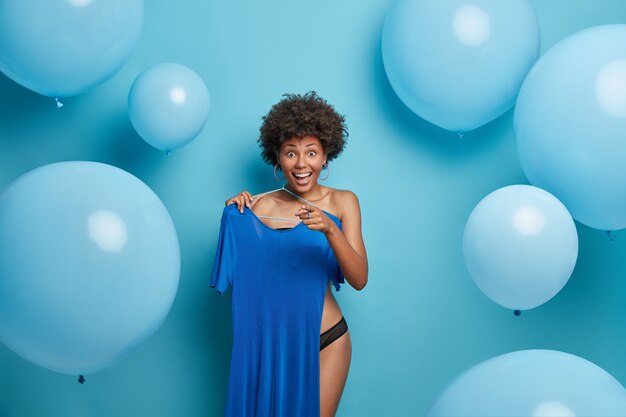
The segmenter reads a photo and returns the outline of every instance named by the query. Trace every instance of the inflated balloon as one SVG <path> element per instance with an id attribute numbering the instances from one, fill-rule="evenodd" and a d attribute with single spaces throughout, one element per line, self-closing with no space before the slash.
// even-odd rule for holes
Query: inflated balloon
<path id="1" fill-rule="evenodd" d="M 108 79 L 119 70 L 129 57 L 138 40 L 143 23 L 143 0 L 68 0 L 60 1 L 38 0 L 3 0 L 0 7 L 0 71 L 21 85 L 40 94 L 52 97 L 65 97 L 80 94 Z"/>
<path id="2" fill-rule="evenodd" d="M 91 162 L 61 162 L 40 167 L 18 178 L 0 197 L 0 341 L 17 354 L 38 365 L 61 373 L 79 375 L 95 372 L 117 361 L 155 332 L 167 315 L 177 292 L 180 267 L 179 245 L 174 225 L 166 208 L 150 188 L 131 174 L 109 165 Z"/>
<path id="3" fill-rule="evenodd" d="M 558 43 L 545 53 L 532 69 L 520 90 L 514 117 L 514 127 L 519 159 L 523 170 L 531 183 L 552 193 L 562 201 L 576 220 L 593 228 L 604 230 L 618 230 L 626 227 L 626 166 L 624 160 L 626 146 L 626 24 L 593 27 L 573 34 Z"/>
<path id="4" fill-rule="evenodd" d="M 382 39 L 382 52 L 385 70 L 392 87 L 400 99 L 416 114 L 434 124 L 448 130 L 462 132 L 472 130 L 496 118 L 505 112 L 513 105 L 522 82 L 539 55 L 540 39 L 538 21 L 529 0 L 475 0 L 470 2 L 463 0 L 398 0 L 389 11 L 384 24 Z"/>
<path id="5" fill-rule="evenodd" d="M 626 415 L 626 392 L 621 384 L 608 373 L 596 365 L 580 357 L 563 352 L 547 350 L 525 350 L 505 354 L 492 358 L 476 365 L 458 376 L 441 394 L 428 411 L 425 417 L 517 417 L 521 416 L 538 417 L 584 417 L 591 416 L 622 417 Z"/>
<path id="6" fill-rule="evenodd" d="M 175 63 L 162 63 L 149 68 L 137 77 L 130 90 L 128 100 L 128 111 L 132 124 L 141 137 L 152 146 L 163 151 L 170 151 L 181 147 L 187 144 L 197 137 L 205 125 L 208 117 L 210 105 L 209 94 L 206 86 L 200 76 L 186 66 Z"/>
<path id="7" fill-rule="evenodd" d="M 466 223 L 463 240 L 464 257 L 470 275 L 479 288 L 491 299 L 504 307 L 516 310 L 526 310 L 543 304 L 559 292 L 568 280 L 575 266 L 578 250 L 578 239 L 575 225 L 567 210 L 559 200 L 544 190 L 529 185 L 512 185 L 494 191 L 481 200 L 471 213 Z"/>

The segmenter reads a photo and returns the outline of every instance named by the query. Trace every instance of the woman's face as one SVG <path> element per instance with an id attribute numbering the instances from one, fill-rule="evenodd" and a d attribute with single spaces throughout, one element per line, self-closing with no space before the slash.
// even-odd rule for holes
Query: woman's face
<path id="1" fill-rule="evenodd" d="M 284 174 L 285 178 L 293 189 L 300 192 L 304 192 L 308 191 L 317 184 L 317 180 L 327 159 L 321 143 L 318 138 L 311 136 L 306 136 L 302 138 L 294 137 L 283 142 L 278 155 L 278 160 Z"/>

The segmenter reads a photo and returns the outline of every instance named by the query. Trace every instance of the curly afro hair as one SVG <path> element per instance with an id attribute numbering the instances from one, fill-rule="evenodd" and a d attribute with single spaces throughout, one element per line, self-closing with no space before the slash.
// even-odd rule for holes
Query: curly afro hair
<path id="1" fill-rule="evenodd" d="M 333 107 L 329 104 L 313 90 L 303 95 L 293 94 L 284 94 L 283 99 L 273 106 L 267 115 L 263 117 L 263 122 L 260 128 L 260 136 L 257 142 L 261 148 L 263 160 L 271 165 L 278 163 L 277 155 L 283 142 L 294 137 L 301 138 L 307 136 L 312 136 L 319 139 L 329 162 L 337 157 L 343 150 L 346 144 L 348 134 L 344 116 L 337 113 Z"/>

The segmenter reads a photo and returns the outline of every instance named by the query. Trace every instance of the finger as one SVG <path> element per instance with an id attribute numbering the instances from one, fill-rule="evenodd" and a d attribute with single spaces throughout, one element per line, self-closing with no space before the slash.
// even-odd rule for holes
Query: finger
<path id="1" fill-rule="evenodd" d="M 255 196 L 251 197 L 253 198 L 251 202 L 250 208 L 254 207 L 257 203 L 257 202 L 263 198 L 263 195 L 259 196 Z"/>
<path id="2" fill-rule="evenodd" d="M 237 201 L 238 206 L 241 210 L 241 204 L 245 205 L 247 197 L 247 191 L 244 190 L 237 194 L 233 199 Z"/>
<path id="3" fill-rule="evenodd" d="M 303 223 L 311 230 L 320 230 L 321 226 L 319 219 L 315 219 L 311 218 L 313 219 L 303 219 L 302 222 Z"/>
<path id="4" fill-rule="evenodd" d="M 311 216 L 310 212 L 302 208 L 301 208 L 294 214 L 301 219 L 309 219 Z"/>
<path id="5" fill-rule="evenodd" d="M 301 207 L 301 209 L 311 212 L 314 211 L 316 207 L 312 206 L 308 204 L 303 204 Z"/>
<path id="6" fill-rule="evenodd" d="M 246 206 L 249 207 L 251 206 L 251 202 L 253 201 L 253 197 L 252 194 L 247 191 L 244 191 L 244 195 L 246 200 Z"/>
<path id="7" fill-rule="evenodd" d="M 237 201 L 238 209 L 242 214 L 245 202 L 244 197 L 240 195 L 240 196 L 237 197 Z"/>
<path id="8" fill-rule="evenodd" d="M 305 220 L 308 224 L 313 224 L 319 222 L 320 218 L 320 217 L 315 214 L 314 212 L 310 212 L 304 211 L 301 215 L 300 217 L 304 223 Z"/>
<path id="9" fill-rule="evenodd" d="M 302 204 L 299 209 L 299 211 L 303 210 L 308 212 L 312 212 L 314 211 L 316 207 L 306 204 Z"/>

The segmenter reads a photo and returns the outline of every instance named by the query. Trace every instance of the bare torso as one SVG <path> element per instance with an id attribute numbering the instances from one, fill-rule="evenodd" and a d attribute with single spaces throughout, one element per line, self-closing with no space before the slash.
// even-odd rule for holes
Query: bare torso
<path id="1" fill-rule="evenodd" d="M 322 333 L 330 328 L 334 325 L 341 320 L 342 314 L 340 307 L 333 294 L 331 289 L 332 287 L 330 283 L 329 283 L 327 288 L 325 297 L 322 317 L 321 332 Z"/>

